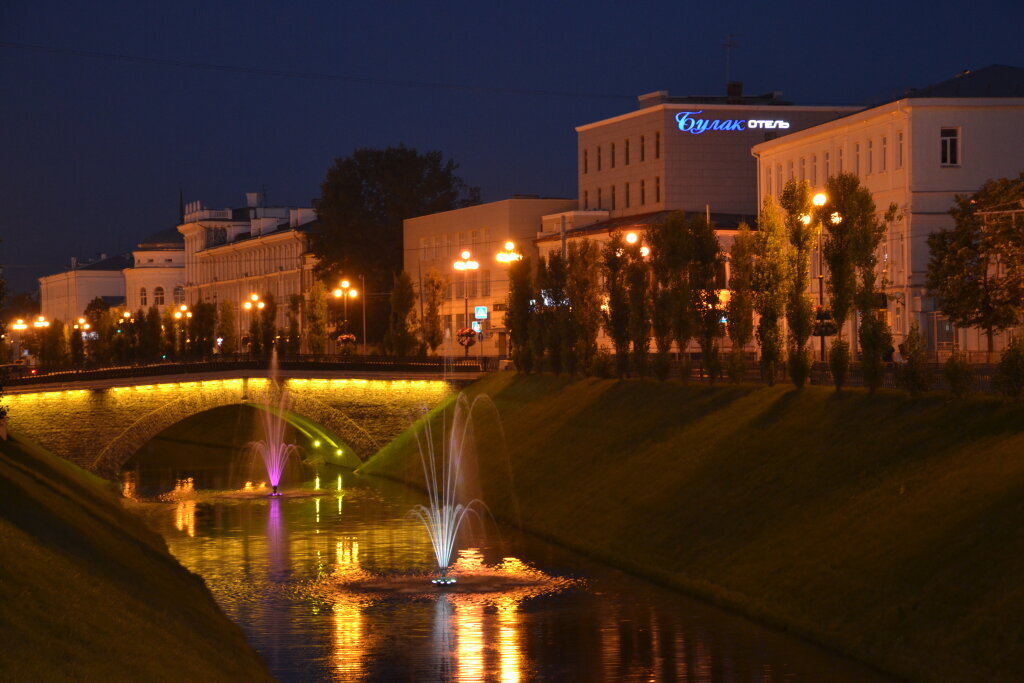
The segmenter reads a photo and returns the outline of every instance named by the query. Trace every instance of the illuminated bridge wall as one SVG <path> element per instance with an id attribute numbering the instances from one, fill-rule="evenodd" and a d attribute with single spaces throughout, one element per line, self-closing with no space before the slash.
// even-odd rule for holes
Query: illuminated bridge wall
<path id="1" fill-rule="evenodd" d="M 257 407 L 273 401 L 270 381 L 264 378 L 250 378 L 147 384 L 99 389 L 64 390 L 8 395 L 5 400 L 11 430 L 88 469 L 110 477 L 144 444 L 165 429 L 186 418 L 222 405 L 249 404 Z M 340 449 L 343 457 L 333 458 L 341 464 L 357 464 L 402 431 L 427 410 L 439 404 L 455 391 L 454 386 L 444 381 L 411 380 L 319 379 L 284 379 L 283 384 L 291 400 L 288 421 L 303 430 L 325 438 L 331 456 Z"/>

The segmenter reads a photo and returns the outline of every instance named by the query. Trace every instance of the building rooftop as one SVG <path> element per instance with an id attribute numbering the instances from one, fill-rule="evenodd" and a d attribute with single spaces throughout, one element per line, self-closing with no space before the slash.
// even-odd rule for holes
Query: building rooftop
<path id="1" fill-rule="evenodd" d="M 670 96 L 667 91 L 658 91 L 638 96 L 638 110 L 663 104 L 702 104 L 776 106 L 790 106 L 792 102 L 782 100 L 782 91 L 775 91 L 759 95 L 742 95 L 742 82 L 735 81 L 727 84 L 727 93 L 723 95 L 677 96 Z"/>
<path id="2" fill-rule="evenodd" d="M 633 229 L 646 229 L 663 220 L 676 211 L 674 210 L 664 210 L 655 212 L 613 218 L 603 221 L 567 230 L 565 236 L 570 237 Z M 716 229 L 737 229 L 742 222 L 752 227 L 756 227 L 756 216 L 748 215 L 711 212 L 710 217 L 712 222 Z M 552 241 L 561 239 L 561 232 L 553 232 L 539 237 L 536 242 Z M 686 212 L 692 214 L 701 212 Z"/>
<path id="3" fill-rule="evenodd" d="M 120 271 L 133 265 L 133 259 L 128 255 L 121 254 L 113 256 L 105 257 L 88 264 L 78 266 L 76 270 L 114 271 Z"/>
<path id="4" fill-rule="evenodd" d="M 966 70 L 948 80 L 918 88 L 911 88 L 906 91 L 905 97 L 918 98 L 954 98 L 958 97 L 977 98 L 1002 97 L 1024 97 L 1024 68 L 996 64 L 976 70 Z"/>
<path id="5" fill-rule="evenodd" d="M 151 235 L 140 242 L 137 246 L 141 249 L 184 249 L 184 237 L 177 229 L 177 227 L 173 227 L 162 230 Z"/>

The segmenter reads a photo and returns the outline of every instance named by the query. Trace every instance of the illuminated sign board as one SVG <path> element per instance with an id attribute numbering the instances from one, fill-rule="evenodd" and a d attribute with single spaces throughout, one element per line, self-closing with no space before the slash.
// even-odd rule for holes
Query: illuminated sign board
<path id="1" fill-rule="evenodd" d="M 481 322 L 475 320 L 471 322 L 473 331 L 478 333 L 482 332 L 482 326 Z"/>
<path id="2" fill-rule="evenodd" d="M 697 116 L 704 113 L 702 109 L 698 111 L 686 111 L 677 113 L 675 118 L 680 131 L 696 134 L 701 134 L 710 130 L 715 131 L 740 131 L 760 129 L 767 130 L 786 129 L 790 128 L 790 122 L 783 120 L 761 119 L 710 119 Z"/>
<path id="3" fill-rule="evenodd" d="M 487 306 L 475 306 L 475 318 L 478 320 L 483 320 L 488 318 L 488 313 Z"/>

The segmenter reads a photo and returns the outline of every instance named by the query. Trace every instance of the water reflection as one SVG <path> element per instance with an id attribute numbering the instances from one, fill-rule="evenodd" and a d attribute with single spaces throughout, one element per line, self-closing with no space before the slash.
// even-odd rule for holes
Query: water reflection
<path id="1" fill-rule="evenodd" d="M 523 583 L 488 592 L 436 592 L 426 581 L 434 560 L 423 527 L 407 515 L 411 493 L 388 484 L 354 485 L 348 474 L 342 492 L 332 485 L 313 497 L 307 487 L 302 497 L 228 496 L 198 491 L 184 476 L 150 514 L 178 559 L 204 577 L 222 607 L 243 629 L 280 680 L 455 680 L 459 681 L 594 680 L 765 681 L 832 680 L 874 680 L 875 675 L 804 645 L 508 531 L 460 552 L 452 571 L 498 576 Z M 397 574 L 419 574 L 423 584 L 412 593 L 345 588 Z M 567 581 L 538 591 L 538 575 L 587 576 L 586 583 Z M 125 477 L 125 492 L 131 492 L 132 477 Z M 326 480 L 333 484 L 339 474 L 332 471 Z"/>

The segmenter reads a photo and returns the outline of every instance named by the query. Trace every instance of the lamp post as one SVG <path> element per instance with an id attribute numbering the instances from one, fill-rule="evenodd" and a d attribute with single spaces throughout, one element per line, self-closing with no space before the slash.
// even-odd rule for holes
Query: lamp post
<path id="1" fill-rule="evenodd" d="M 469 295 L 468 290 L 468 272 L 477 270 L 479 267 L 479 263 L 471 259 L 471 254 L 469 250 L 465 250 L 461 252 L 461 260 L 454 262 L 453 266 L 455 270 L 463 272 L 463 289 L 465 306 L 464 323 L 469 327 L 468 304 Z M 467 345 L 465 349 L 466 356 L 468 357 L 469 346 Z"/>
<path id="2" fill-rule="evenodd" d="M 824 265 L 823 242 L 824 220 L 820 220 L 819 241 L 819 246 L 818 250 L 819 256 L 818 278 L 819 284 L 819 309 L 824 315 Z M 823 193 L 817 193 L 812 199 L 812 203 L 818 210 L 819 219 L 823 216 L 824 208 L 829 198 Z M 824 316 L 819 322 L 820 355 L 822 362 L 826 361 Z M 839 225 L 842 221 L 842 217 L 837 210 L 829 215 L 829 221 L 834 225 Z"/>
<path id="3" fill-rule="evenodd" d="M 347 311 L 348 299 L 358 297 L 358 290 L 352 287 L 349 280 L 345 279 L 341 281 L 339 288 L 333 289 L 333 296 L 337 299 L 341 299 L 343 303 L 343 316 L 344 334 L 348 334 L 348 316 Z M 364 325 L 364 340 L 363 344 L 364 348 L 364 356 L 365 354 L 365 322 Z"/>
<path id="4" fill-rule="evenodd" d="M 263 309 L 265 305 L 258 294 L 252 293 L 249 297 L 243 304 L 243 309 L 250 312 L 249 339 L 250 337 L 248 353 L 254 347 L 254 341 L 253 337 L 259 330 L 254 324 L 258 313 L 250 313 L 254 310 L 258 311 Z"/>
<path id="5" fill-rule="evenodd" d="M 510 265 L 515 262 L 523 259 L 523 254 L 516 251 L 514 242 L 510 241 L 506 241 L 504 245 L 504 251 L 499 251 L 496 256 L 496 260 L 500 263 Z M 497 355 L 500 360 L 501 357 L 502 342 L 504 338 L 501 334 L 507 334 L 507 325 L 503 321 L 504 327 L 502 332 L 499 333 Z M 508 287 L 510 290 L 510 276 Z"/>

